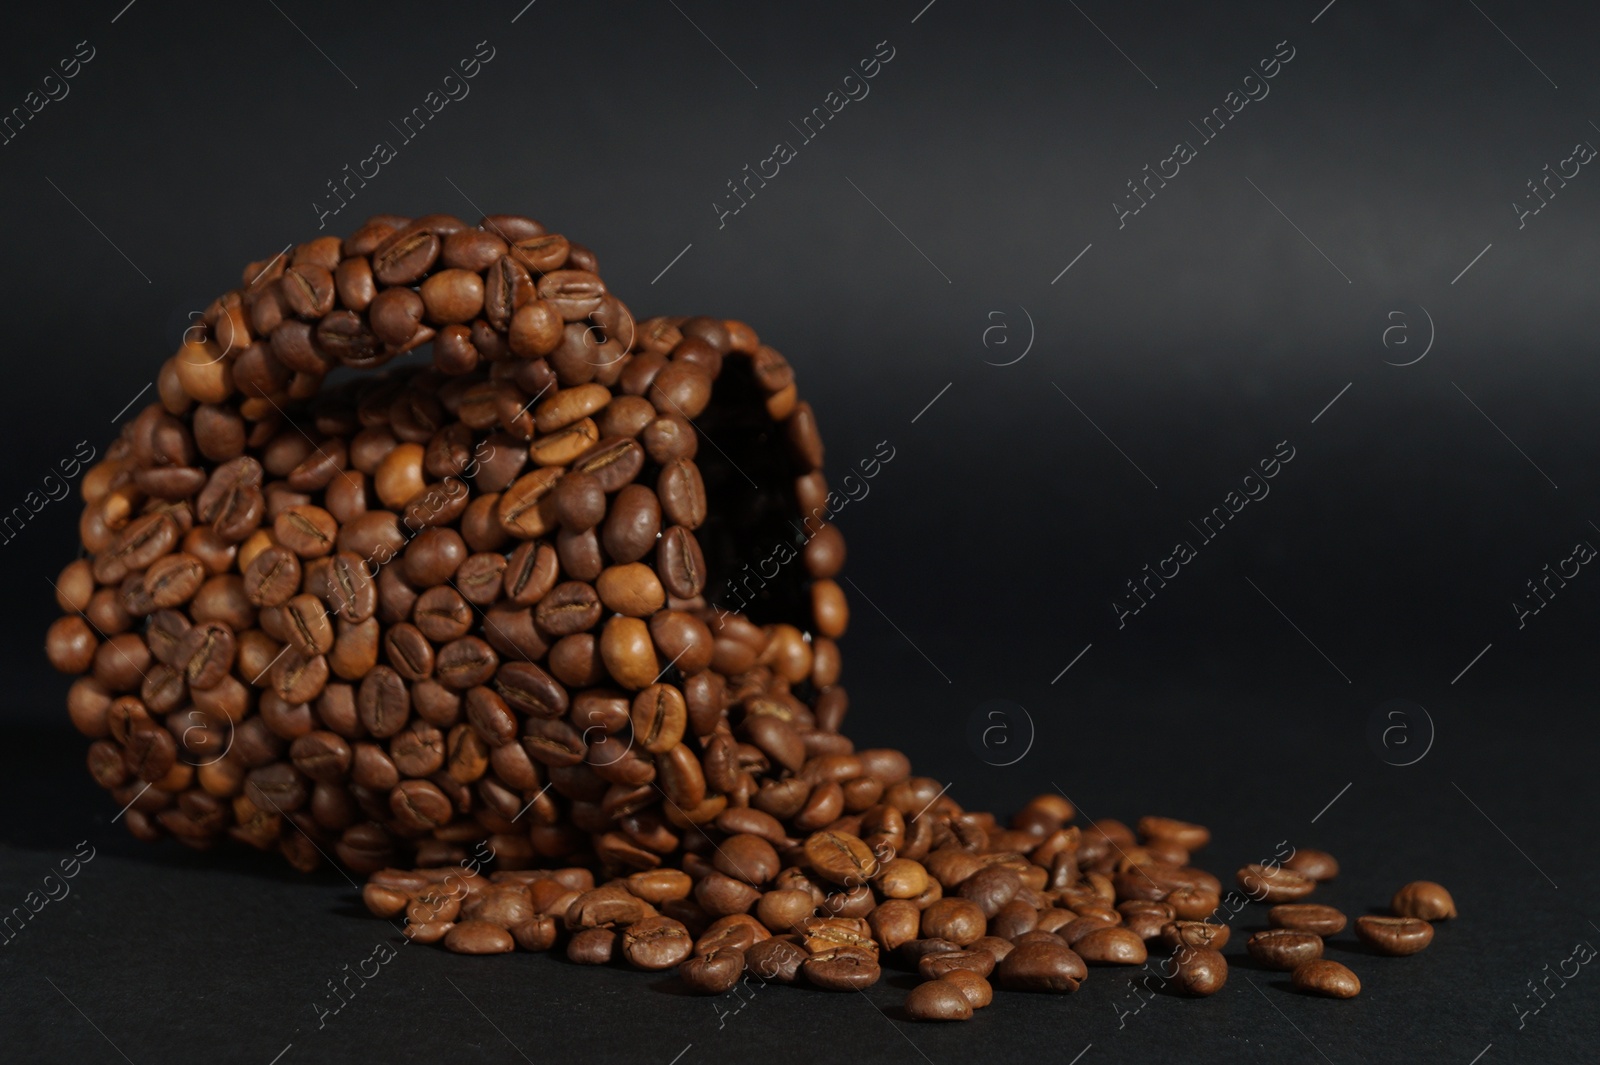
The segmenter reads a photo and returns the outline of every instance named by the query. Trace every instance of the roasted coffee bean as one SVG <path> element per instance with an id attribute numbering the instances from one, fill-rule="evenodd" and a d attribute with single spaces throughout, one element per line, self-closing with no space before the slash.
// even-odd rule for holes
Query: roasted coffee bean
<path id="1" fill-rule="evenodd" d="M 1397 916 L 1413 918 L 1431 922 L 1457 917 L 1455 904 L 1449 892 L 1439 884 L 1427 881 L 1416 881 L 1407 884 L 1397 891 L 1391 902 L 1391 908 Z"/>
<path id="2" fill-rule="evenodd" d="M 754 975 L 763 980 L 792 985 L 799 977 L 801 966 L 810 957 L 805 950 L 788 939 L 775 936 L 756 943 L 744 952 L 746 972 Z"/>
<path id="3" fill-rule="evenodd" d="M 800 967 L 801 975 L 811 984 L 822 989 L 839 991 L 861 990 L 876 983 L 880 977 L 881 971 L 875 955 L 867 950 L 851 946 L 828 947 L 811 955 Z"/>
<path id="4" fill-rule="evenodd" d="M 871 880 L 878 873 L 878 861 L 871 849 L 859 838 L 844 832 L 822 831 L 814 833 L 806 839 L 804 850 L 807 861 L 815 872 L 833 883 L 851 886 Z"/>
<path id="5" fill-rule="evenodd" d="M 1246 942 L 1247 949 L 1252 958 L 1267 968 L 1289 971 L 1304 963 L 1322 957 L 1324 946 L 1322 938 L 1312 932 L 1298 931 L 1288 928 L 1272 928 L 1253 934 Z"/>
<path id="6" fill-rule="evenodd" d="M 1333 880 L 1338 875 L 1339 867 L 1337 861 L 1332 855 L 1324 851 L 1301 848 L 1283 862 L 1283 867 L 1299 873 L 1316 881 Z"/>
<path id="7" fill-rule="evenodd" d="M 674 968 L 686 959 L 694 949 L 694 942 L 683 924 L 669 917 L 649 917 L 630 925 L 623 932 L 621 938 L 621 952 L 626 960 L 636 968 L 657 971 Z"/>
<path id="8" fill-rule="evenodd" d="M 731 989 L 739 980 L 743 972 L 745 961 L 743 953 L 736 949 L 723 947 L 703 955 L 695 955 L 683 961 L 677 968 L 677 975 L 691 991 L 701 994 L 721 994 Z"/>
<path id="9" fill-rule="evenodd" d="M 1285 868 L 1253 864 L 1241 868 L 1237 874 L 1238 883 L 1253 900 L 1275 903 L 1296 901 L 1311 893 L 1317 883 L 1309 877 Z"/>
<path id="10" fill-rule="evenodd" d="M 289 548 L 273 545 L 256 554 L 243 571 L 246 596 L 254 606 L 279 606 L 288 601 L 300 588 L 302 573 L 298 557 Z"/>
<path id="11" fill-rule="evenodd" d="M 1347 922 L 1346 916 L 1333 907 L 1319 904 L 1302 903 L 1274 905 L 1268 913 L 1269 922 L 1275 927 L 1308 932 L 1324 937 L 1332 936 L 1343 930 Z"/>
<path id="12" fill-rule="evenodd" d="M 1433 925 L 1417 917 L 1389 917 L 1365 915 L 1357 918 L 1355 922 L 1355 931 L 1358 938 L 1378 952 L 1386 955 L 1401 956 L 1412 954 L 1425 949 L 1433 940 Z"/>
<path id="13" fill-rule="evenodd" d="M 1195 920 L 1177 920 L 1163 925 L 1159 934 L 1159 941 L 1164 948 L 1175 953 L 1184 948 L 1221 950 L 1230 939 L 1230 926 Z"/>
<path id="14" fill-rule="evenodd" d="M 1320 996 L 1345 999 L 1357 996 L 1360 991 L 1360 981 L 1352 971 L 1342 964 L 1325 959 L 1318 959 L 1301 964 L 1291 974 L 1292 983 L 1297 989 Z"/>
<path id="15" fill-rule="evenodd" d="M 1083 961 L 1072 949 L 1063 945 L 1041 942 L 1019 945 L 996 965 L 994 972 L 995 980 L 1000 986 L 1016 990 L 1042 992 L 1068 993 L 1076 991 L 1088 974 Z"/>
<path id="16" fill-rule="evenodd" d="M 933 1021 L 969 1020 L 972 1016 L 973 1006 L 962 989 L 954 983 L 945 980 L 933 979 L 917 986 L 907 996 L 904 1007 L 908 1016 L 915 1020 Z"/>
<path id="17" fill-rule="evenodd" d="M 1093 930 L 1071 942 L 1071 947 L 1087 964 L 1138 965 L 1143 964 L 1147 957 L 1146 947 L 1140 936 L 1127 927 L 1115 926 Z"/>
<path id="18" fill-rule="evenodd" d="M 1202 997 L 1217 993 L 1226 983 L 1228 972 L 1228 962 L 1218 950 L 1205 947 L 1185 946 L 1174 953 L 1175 972 L 1172 978 L 1173 986 L 1183 994 L 1195 997 Z"/>

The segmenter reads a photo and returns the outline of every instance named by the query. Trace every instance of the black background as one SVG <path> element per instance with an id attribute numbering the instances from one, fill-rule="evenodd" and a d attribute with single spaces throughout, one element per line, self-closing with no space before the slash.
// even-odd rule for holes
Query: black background
<path id="1" fill-rule="evenodd" d="M 1330 848 L 1345 862 L 1326 899 L 1359 914 L 1418 876 L 1449 884 L 1463 912 L 1424 954 L 1392 962 L 1347 951 L 1367 990 L 1354 1002 L 1308 1000 L 1240 961 L 1225 992 L 1199 1003 L 1162 997 L 1130 1018 L 1127 975 L 1101 971 L 1068 1000 L 1005 995 L 971 1024 L 938 1029 L 898 1020 L 899 976 L 859 1000 L 771 988 L 718 1029 L 718 1004 L 677 996 L 671 981 L 523 956 L 481 961 L 410 947 L 321 1031 L 311 1004 L 388 935 L 334 872 L 305 880 L 270 861 L 135 845 L 88 777 L 40 643 L 54 608 L 47 580 L 70 558 L 78 502 L 52 503 L 0 551 L 7 678 L 1 909 L 10 910 L 83 838 L 98 856 L 0 955 L 9 1060 L 269 1061 L 445 1058 L 645 1061 L 867 1058 L 910 1062 L 1017 1053 L 1094 1061 L 1476 1061 L 1592 1061 L 1600 1024 L 1595 976 L 1584 969 L 1537 1014 L 1528 984 L 1595 939 L 1593 643 L 1596 596 L 1587 568 L 1520 629 L 1511 602 L 1582 540 L 1600 543 L 1593 441 L 1597 180 L 1586 168 L 1519 229 L 1527 182 L 1599 136 L 1593 9 L 1484 2 L 1074 5 L 594 3 L 207 5 L 112 2 L 13 17 L 0 47 L 0 107 L 12 108 L 85 38 L 95 58 L 0 154 L 5 219 L 2 507 L 17 506 L 82 439 L 101 449 L 189 320 L 250 261 L 315 234 L 326 182 L 360 159 L 485 39 L 495 58 L 325 230 L 346 233 L 370 212 L 526 212 L 595 249 L 609 284 L 638 313 L 708 313 L 743 318 L 789 357 L 821 419 L 834 480 L 886 440 L 896 456 L 843 513 L 854 624 L 844 644 L 858 745 L 897 744 L 967 808 L 1007 810 L 1057 785 L 1093 817 L 1170 813 L 1214 826 L 1204 864 L 1220 873 L 1291 844 Z M 1295 459 L 1123 629 L 1111 605 L 1126 581 L 1154 564 L 1283 440 Z M 808 145 L 791 128 L 884 40 L 894 58 Z M 1283 41 L 1295 56 L 1209 144 L 1192 128 Z M 1120 229 L 1112 204 L 1180 139 L 1200 146 L 1195 159 Z M 714 201 L 784 139 L 798 156 L 719 229 Z"/>

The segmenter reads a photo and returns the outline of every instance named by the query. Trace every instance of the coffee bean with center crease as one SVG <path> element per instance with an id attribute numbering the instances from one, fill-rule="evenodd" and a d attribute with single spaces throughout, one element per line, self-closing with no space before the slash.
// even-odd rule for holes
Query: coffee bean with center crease
<path id="1" fill-rule="evenodd" d="M 539 603 L 533 615 L 540 629 L 554 637 L 560 637 L 586 631 L 599 622 L 601 615 L 601 603 L 595 588 L 584 581 L 566 581 L 554 587 Z"/>
<path id="2" fill-rule="evenodd" d="M 621 952 L 626 960 L 636 968 L 658 971 L 674 968 L 694 950 L 694 943 L 683 923 L 670 918 L 658 916 L 648 918 L 630 925 L 623 932 L 621 938 Z"/>
<path id="3" fill-rule="evenodd" d="M 1314 933 L 1286 928 L 1272 928 L 1253 934 L 1246 942 L 1247 949 L 1252 958 L 1267 968 L 1289 971 L 1304 963 L 1322 957 L 1324 946 L 1322 938 Z"/>
<path id="4" fill-rule="evenodd" d="M 880 977 L 881 971 L 875 955 L 866 949 L 849 946 L 827 948 L 814 954 L 801 965 L 801 975 L 811 984 L 825 990 L 842 991 L 861 990 L 876 983 Z"/>
<path id="5" fill-rule="evenodd" d="M 411 709 L 411 697 L 405 683 L 397 672 L 388 666 L 376 666 L 362 681 L 357 696 L 357 707 L 361 722 L 374 737 L 386 738 L 399 732 L 404 726 Z"/>
<path id="6" fill-rule="evenodd" d="M 344 620 L 354 623 L 363 622 L 374 615 L 377 604 L 377 589 L 361 557 L 351 551 L 341 551 L 333 557 L 323 574 L 321 594 L 329 609 Z"/>
<path id="7" fill-rule="evenodd" d="M 283 610 L 291 645 L 308 656 L 324 654 L 332 648 L 334 641 L 334 629 L 324 604 L 314 595 L 304 593 L 293 597 L 284 605 Z"/>
<path id="8" fill-rule="evenodd" d="M 1335 935 L 1344 929 L 1348 920 L 1343 913 L 1333 907 L 1319 904 L 1300 903 L 1296 904 L 1281 904 L 1270 908 L 1268 916 L 1269 922 L 1276 927 L 1308 932 L 1324 937 Z"/>
<path id="9" fill-rule="evenodd" d="M 530 662 L 513 661 L 502 664 L 496 672 L 492 685 L 496 692 L 517 712 L 540 718 L 558 718 L 567 711 L 569 701 L 567 691 L 542 668 Z M 593 722 L 584 721 L 585 727 Z"/>
<path id="10" fill-rule="evenodd" d="M 699 595 L 704 589 L 707 577 L 706 562 L 694 533 L 689 528 L 675 524 L 664 531 L 657 544 L 656 555 L 657 573 L 668 593 L 680 599 L 687 599 Z"/>
<path id="11" fill-rule="evenodd" d="M 736 949 L 724 947 L 706 954 L 689 957 L 678 966 L 677 975 L 691 991 L 701 994 L 721 994 L 731 989 L 741 977 L 744 969 L 744 954 Z"/>
<path id="12" fill-rule="evenodd" d="M 435 667 L 435 653 L 433 647 L 419 629 L 407 622 L 390 627 L 384 639 L 385 656 L 391 667 L 405 680 L 415 682 L 426 679 L 432 675 Z"/>
<path id="13" fill-rule="evenodd" d="M 215 688 L 227 678 L 236 658 L 237 646 L 233 631 L 222 621 L 209 621 L 189 628 L 177 645 L 172 665 L 181 670 L 184 678 L 191 689 L 202 690 Z"/>
<path id="14" fill-rule="evenodd" d="M 691 460 L 679 459 L 666 465 L 657 479 L 656 488 L 663 514 L 667 520 L 692 530 L 700 527 L 706 519 L 707 504 L 704 484 L 697 466 Z"/>
<path id="15" fill-rule="evenodd" d="M 266 548 L 255 555 L 243 572 L 246 597 L 255 606 L 280 606 L 299 591 L 302 577 L 300 562 L 294 552 L 285 547 L 274 545 Z"/>
<path id="16" fill-rule="evenodd" d="M 830 831 L 812 833 L 805 841 L 804 850 L 807 861 L 818 874 L 834 883 L 849 886 L 865 882 L 876 876 L 878 869 L 877 858 L 864 841 L 849 833 Z"/>
<path id="17" fill-rule="evenodd" d="M 574 463 L 572 469 L 592 476 L 608 495 L 617 492 L 625 485 L 633 481 L 643 467 L 645 456 L 642 448 L 635 440 L 624 438 L 614 438 L 601 441 Z"/>
<path id="18" fill-rule="evenodd" d="M 480 638 L 468 636 L 448 643 L 437 652 L 435 663 L 435 670 L 440 681 L 447 687 L 459 691 L 487 683 L 494 676 L 499 663 L 498 657 L 490 646 Z"/>
<path id="19" fill-rule="evenodd" d="M 1381 954 L 1395 956 L 1409 955 L 1425 949 L 1433 940 L 1434 928 L 1429 922 L 1413 917 L 1389 917 L 1365 915 L 1356 919 L 1355 928 L 1357 938 Z"/>
<path id="20" fill-rule="evenodd" d="M 764 980 L 791 985 L 799 978 L 800 968 L 810 955 L 805 950 L 787 938 L 774 936 L 755 944 L 744 952 L 746 971 Z"/>

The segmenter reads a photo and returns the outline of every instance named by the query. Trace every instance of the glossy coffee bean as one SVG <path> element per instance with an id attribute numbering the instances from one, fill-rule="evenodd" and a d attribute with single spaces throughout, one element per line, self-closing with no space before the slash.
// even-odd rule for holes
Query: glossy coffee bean
<path id="1" fill-rule="evenodd" d="M 1404 886 L 1397 891 L 1391 902 L 1391 908 L 1397 916 L 1416 918 L 1431 922 L 1457 917 L 1456 906 L 1449 892 L 1439 884 L 1427 881 L 1415 881 Z"/>
<path id="2" fill-rule="evenodd" d="M 1322 957 L 1324 946 L 1322 938 L 1314 933 L 1284 928 L 1274 928 L 1255 933 L 1247 940 L 1246 947 L 1251 957 L 1267 968 L 1289 971 L 1302 964 Z"/>
<path id="3" fill-rule="evenodd" d="M 1320 959 L 1303 963 L 1292 972 L 1291 980 L 1295 988 L 1308 993 L 1325 997 L 1346 999 L 1356 997 L 1360 992 L 1360 981 L 1352 971 L 1342 964 L 1325 959 Z"/>
<path id="4" fill-rule="evenodd" d="M 1356 918 L 1355 931 L 1358 938 L 1379 953 L 1394 956 L 1409 955 L 1423 950 L 1432 942 L 1434 931 L 1431 923 L 1414 917 L 1388 917 L 1366 915 Z"/>
<path id="5" fill-rule="evenodd" d="M 1346 927 L 1347 919 L 1344 914 L 1331 906 L 1305 903 L 1293 903 L 1274 906 L 1269 911 L 1268 920 L 1275 927 L 1308 932 L 1324 937 L 1335 935 Z"/>
<path id="6" fill-rule="evenodd" d="M 946 1021 L 971 1019 L 973 1006 L 961 989 L 953 983 L 935 979 L 923 983 L 912 989 L 905 1000 L 904 1007 L 908 1016 L 918 1021 Z"/>

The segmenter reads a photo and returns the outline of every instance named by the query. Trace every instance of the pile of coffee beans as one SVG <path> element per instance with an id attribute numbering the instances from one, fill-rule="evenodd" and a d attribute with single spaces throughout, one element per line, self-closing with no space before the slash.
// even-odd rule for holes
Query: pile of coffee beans
<path id="1" fill-rule="evenodd" d="M 1151 952 L 1167 957 L 1156 976 L 1186 995 L 1212 995 L 1228 978 L 1223 883 L 1190 863 L 1211 835 L 1204 827 L 1164 817 L 1078 826 L 1064 797 L 1039 796 L 1003 827 L 992 815 L 965 811 L 895 749 L 860 750 L 839 730 L 848 706 L 838 647 L 849 609 L 835 577 L 845 561 L 816 422 L 785 359 L 742 322 L 707 317 L 635 319 L 601 279 L 592 252 L 524 217 L 375 216 L 348 238 L 321 237 L 245 269 L 241 285 L 213 302 L 157 376 L 158 401 L 137 414 L 82 481 L 81 554 L 54 581 L 62 612 L 45 640 L 50 662 L 77 678 L 66 699 L 73 724 L 91 740 L 87 764 L 135 836 L 205 848 L 231 838 L 310 870 L 326 859 L 369 877 L 364 902 L 415 940 L 474 955 L 561 948 L 572 961 L 674 971 L 695 992 L 720 993 L 749 978 L 845 991 L 875 984 L 885 963 L 914 968 L 924 979 L 904 1003 L 916 1020 L 967 1019 L 1001 989 L 1075 992 L 1093 966 L 1147 966 Z M 1360 981 L 1321 950 L 1348 922 L 1336 909 L 1301 901 L 1338 869 L 1331 855 L 1302 852 L 1237 872 L 1248 899 L 1272 903 L 1271 928 L 1249 938 L 1248 954 L 1313 993 L 1350 998 Z M 1444 888 L 1419 881 L 1394 896 L 1392 917 L 1358 917 L 1354 933 L 1377 954 L 1414 954 L 1456 910 Z"/>
<path id="2" fill-rule="evenodd" d="M 815 829 L 873 806 L 904 767 L 864 763 L 838 729 L 848 706 L 837 645 L 849 611 L 835 576 L 844 561 L 815 418 L 783 357 L 737 320 L 665 317 L 638 322 L 599 277 L 593 253 L 525 217 L 374 217 L 348 238 L 321 237 L 244 270 L 242 286 L 216 299 L 158 375 L 159 400 L 134 417 L 83 481 L 82 554 L 54 581 L 63 616 L 49 629 L 46 651 L 57 669 L 79 675 L 67 698 L 73 724 L 92 740 L 87 764 L 140 839 L 172 838 L 201 849 L 228 837 L 313 869 L 325 857 L 364 874 L 398 863 L 450 864 L 488 845 L 502 870 L 558 861 L 616 873 L 660 867 L 724 811 L 767 809 Z M 775 543 L 785 568 L 729 611 L 711 593 Z M 857 758 L 816 783 L 797 775 L 810 758 Z M 363 372 L 430 344 L 433 364 Z"/>
<path id="3" fill-rule="evenodd" d="M 1360 993 L 1360 979 L 1347 966 L 1323 957 L 1325 940 L 1347 928 L 1347 916 L 1332 906 L 1300 901 L 1339 871 L 1328 853 L 1301 849 L 1281 863 L 1253 864 L 1236 871 L 1237 893 L 1189 861 L 1210 839 L 1205 827 L 1163 817 L 1142 817 L 1135 831 L 1114 819 L 1073 826 L 1075 810 L 1059 795 L 1038 796 L 1002 829 L 989 814 L 964 812 L 932 778 L 903 777 L 886 786 L 880 803 L 810 832 L 759 808 L 728 808 L 687 838 L 679 867 L 640 871 L 599 883 L 588 867 L 483 872 L 475 859 L 454 867 L 382 870 L 370 876 L 362 897 L 375 916 L 402 920 L 405 936 L 459 953 L 488 954 L 556 949 L 577 964 L 621 963 L 646 971 L 672 970 L 692 992 L 721 995 L 741 984 L 802 984 L 826 990 L 859 990 L 878 982 L 886 965 L 914 971 L 923 979 L 904 999 L 905 1016 L 920 1021 L 965 1020 L 992 1001 L 994 989 L 1066 994 L 1078 990 L 1092 967 L 1141 967 L 1144 987 L 1204 998 L 1227 982 L 1230 923 L 1245 903 L 1269 903 L 1268 928 L 1249 936 L 1245 949 L 1257 967 L 1290 972 L 1293 986 L 1312 995 L 1348 999 Z M 1456 916 L 1450 894 L 1438 884 L 1415 881 L 1396 892 L 1389 916 L 1359 916 L 1354 932 L 1373 954 L 1413 954 L 1431 943 L 1434 921 Z M 900 777 L 905 761 L 881 750 L 808 759 L 794 779 L 818 783 L 843 767 Z"/>

